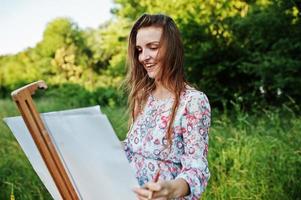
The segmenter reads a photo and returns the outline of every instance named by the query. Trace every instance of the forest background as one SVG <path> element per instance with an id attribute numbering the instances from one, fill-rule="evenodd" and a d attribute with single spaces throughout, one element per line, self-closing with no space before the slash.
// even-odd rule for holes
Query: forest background
<path id="1" fill-rule="evenodd" d="M 126 73 L 127 40 L 131 27 L 136 19 L 143 13 L 163 13 L 172 17 L 176 22 L 181 32 L 185 50 L 185 71 L 188 81 L 208 95 L 213 111 L 209 160 L 212 176 L 204 196 L 205 199 L 301 199 L 301 121 L 300 117 L 301 89 L 301 0 L 179 0 L 175 1 L 149 0 L 115 0 L 115 6 L 112 10 L 113 18 L 95 29 L 80 29 L 74 20 L 67 18 L 57 18 L 50 22 L 45 29 L 42 40 L 33 47 L 13 55 L 0 55 L 0 118 L 19 114 L 9 98 L 11 90 L 37 80 L 45 80 L 50 89 L 35 96 L 40 112 L 99 104 L 108 115 L 120 139 L 124 139 L 126 133 L 127 117 L 123 115 L 127 102 L 126 94 L 121 86 Z M 11 194 L 18 199 L 49 199 L 50 197 L 31 167 L 21 149 L 6 126 L 1 121 L 0 126 L 0 199 L 8 199 Z"/>

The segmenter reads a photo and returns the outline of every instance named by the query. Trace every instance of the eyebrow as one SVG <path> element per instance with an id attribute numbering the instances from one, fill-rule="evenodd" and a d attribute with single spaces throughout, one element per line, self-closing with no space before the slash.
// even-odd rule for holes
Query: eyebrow
<path id="1" fill-rule="evenodd" d="M 160 41 L 151 41 L 153 42 L 148 42 L 146 45 L 146 46 L 154 44 L 160 44 Z M 136 48 L 141 46 L 137 45 L 136 44 Z"/>

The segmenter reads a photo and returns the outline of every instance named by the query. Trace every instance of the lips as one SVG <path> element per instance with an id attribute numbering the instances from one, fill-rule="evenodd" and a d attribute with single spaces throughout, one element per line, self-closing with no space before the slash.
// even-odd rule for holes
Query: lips
<path id="1" fill-rule="evenodd" d="M 155 64 L 151 64 L 150 63 L 143 65 L 147 68 L 153 67 Z"/>
<path id="2" fill-rule="evenodd" d="M 150 63 L 146 63 L 148 64 L 144 64 L 145 69 L 147 70 L 151 70 L 156 64 Z"/>

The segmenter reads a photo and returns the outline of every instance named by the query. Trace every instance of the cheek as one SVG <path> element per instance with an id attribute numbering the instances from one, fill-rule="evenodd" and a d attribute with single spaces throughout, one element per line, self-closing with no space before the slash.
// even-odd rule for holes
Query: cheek
<path id="1" fill-rule="evenodd" d="M 164 57 L 164 52 L 160 51 L 157 52 L 156 61 L 161 63 L 162 61 L 163 59 L 164 61 L 165 55 Z"/>
<path id="2" fill-rule="evenodd" d="M 157 51 L 153 51 L 151 57 L 154 58 L 155 61 L 156 59 L 157 63 L 160 59 L 160 54 L 158 50 Z"/>
<path id="3" fill-rule="evenodd" d="M 138 56 L 138 60 L 141 64 L 142 60 L 142 57 L 140 53 Z"/>

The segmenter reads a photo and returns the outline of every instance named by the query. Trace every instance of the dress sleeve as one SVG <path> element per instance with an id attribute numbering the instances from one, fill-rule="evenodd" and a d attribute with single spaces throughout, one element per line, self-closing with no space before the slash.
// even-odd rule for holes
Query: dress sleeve
<path id="1" fill-rule="evenodd" d="M 190 200 L 198 200 L 201 196 L 204 191 L 210 176 L 207 159 L 208 147 L 208 134 L 210 123 L 210 116 L 211 114 L 209 102 L 205 94 L 200 92 L 199 92 L 192 95 L 187 102 L 182 118 L 182 125 L 185 130 L 183 134 L 184 153 L 181 159 L 182 168 L 180 174 L 175 178 L 182 178 L 188 182 L 190 189 L 190 194 L 183 199 Z"/>

